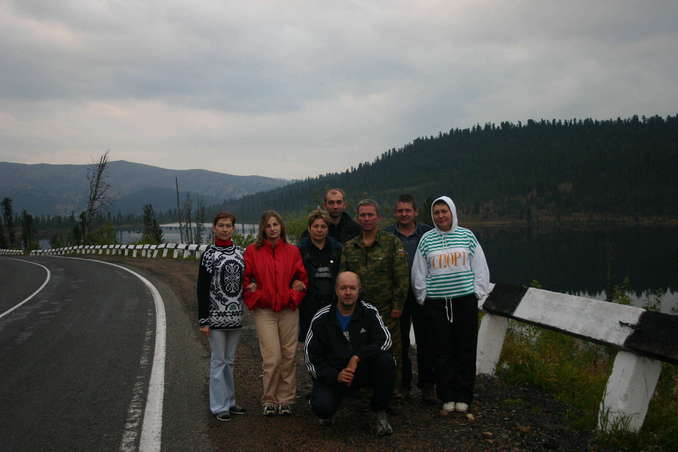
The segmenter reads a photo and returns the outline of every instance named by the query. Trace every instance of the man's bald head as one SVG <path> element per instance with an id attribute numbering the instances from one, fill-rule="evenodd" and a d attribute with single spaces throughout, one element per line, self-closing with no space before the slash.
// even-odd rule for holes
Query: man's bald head
<path id="1" fill-rule="evenodd" d="M 341 272 L 337 275 L 336 284 L 335 286 L 339 286 L 340 282 L 344 280 L 351 282 L 352 280 L 359 288 L 360 286 L 360 280 L 359 276 L 355 273 L 350 271 L 345 271 Z"/>
<path id="2" fill-rule="evenodd" d="M 338 300 L 338 307 L 343 310 L 352 310 L 357 302 L 360 290 L 360 278 L 356 273 L 348 271 L 339 273 L 336 280 L 335 290 Z"/>

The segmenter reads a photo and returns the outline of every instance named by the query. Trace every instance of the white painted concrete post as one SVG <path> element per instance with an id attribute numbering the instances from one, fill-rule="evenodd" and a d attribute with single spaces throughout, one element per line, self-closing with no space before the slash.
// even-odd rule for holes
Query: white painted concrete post
<path id="1" fill-rule="evenodd" d="M 183 257 L 184 259 L 192 256 L 195 251 L 197 250 L 198 246 L 197 244 L 189 244 L 184 251 Z"/>
<path id="2" fill-rule="evenodd" d="M 186 244 L 177 244 L 177 245 L 173 252 L 173 256 L 172 257 L 176 259 L 177 258 L 179 257 L 179 253 L 181 253 L 183 257 L 183 251 L 186 247 Z"/>
<path id="3" fill-rule="evenodd" d="M 644 357 L 625 351 L 619 351 L 615 358 L 612 372 L 608 380 L 604 396 L 599 409 L 598 428 L 607 431 L 617 428 L 634 432 L 639 431 L 643 424 L 646 413 L 661 371 L 661 362 L 653 359 Z"/>
<path id="4" fill-rule="evenodd" d="M 479 330 L 478 337 L 476 363 L 476 374 L 483 374 L 494 375 L 500 357 L 508 326 L 508 318 L 490 314 L 486 312 L 483 316 Z"/>
<path id="5" fill-rule="evenodd" d="M 160 244 L 156 246 L 153 252 L 152 257 L 155 258 L 160 254 L 160 250 L 164 250 L 166 244 Z"/>
<path id="6" fill-rule="evenodd" d="M 171 251 L 172 249 L 172 258 L 174 255 L 174 250 L 176 246 L 176 244 L 174 243 L 167 243 L 165 249 L 163 253 L 163 257 L 167 257 L 170 249 Z"/>

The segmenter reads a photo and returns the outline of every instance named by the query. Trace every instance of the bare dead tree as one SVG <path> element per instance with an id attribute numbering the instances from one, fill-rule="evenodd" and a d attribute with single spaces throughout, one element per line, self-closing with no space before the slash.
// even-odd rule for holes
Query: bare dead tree
<path id="1" fill-rule="evenodd" d="M 192 243 L 202 244 L 202 239 L 204 232 L 205 227 L 204 226 L 206 214 L 206 210 L 204 202 L 200 196 L 197 197 L 196 218 L 196 222 L 194 242 Z"/>
<path id="2" fill-rule="evenodd" d="M 175 177 L 176 195 L 177 209 L 176 214 L 177 212 L 178 226 L 180 234 L 180 243 L 184 243 L 184 231 L 182 225 L 182 218 L 183 214 L 180 202 L 180 197 L 178 181 L 178 177 Z"/>
<path id="3" fill-rule="evenodd" d="M 190 195 L 191 194 L 187 194 L 184 203 L 183 208 L 183 212 L 185 223 L 185 235 L 186 243 L 194 243 L 193 233 L 192 216 L 192 201 Z"/>
<path id="4" fill-rule="evenodd" d="M 99 157 L 98 162 L 92 164 L 88 167 L 87 176 L 89 187 L 87 206 L 85 217 L 85 231 L 83 231 L 83 237 L 88 233 L 93 220 L 102 212 L 109 200 L 109 194 L 110 186 L 106 181 L 106 176 L 105 171 L 109 162 L 108 158 L 109 150 Z"/>

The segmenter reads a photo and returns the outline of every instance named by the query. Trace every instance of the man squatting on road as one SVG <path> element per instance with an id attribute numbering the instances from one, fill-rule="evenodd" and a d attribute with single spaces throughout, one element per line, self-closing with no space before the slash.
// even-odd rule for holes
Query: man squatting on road
<path id="1" fill-rule="evenodd" d="M 412 288 L 410 283 L 406 300 L 400 320 L 402 349 L 401 384 L 401 391 L 405 397 L 410 393 L 412 378 L 412 364 L 409 358 L 410 340 L 410 330 L 413 326 L 416 344 L 418 378 L 417 385 L 421 392 L 422 401 L 429 403 L 436 403 L 434 388 L 433 369 L 431 350 L 431 334 L 429 322 L 426 318 L 424 308 L 416 302 Z M 418 244 L 422 236 L 432 228 L 429 224 L 417 223 L 418 211 L 414 197 L 408 194 L 401 194 L 396 202 L 394 211 L 395 223 L 384 230 L 393 234 L 400 239 L 407 253 L 408 273 L 411 273 L 412 265 Z"/>
<path id="2" fill-rule="evenodd" d="M 212 229 L 215 239 L 215 244 L 210 245 L 203 254 L 200 261 L 197 285 L 197 293 L 200 331 L 206 335 L 209 341 L 211 353 L 209 387 L 210 409 L 218 421 L 229 421 L 232 414 L 244 414 L 246 410 L 236 404 L 233 368 L 235 355 L 241 332 L 243 309 L 242 281 L 244 269 L 244 250 L 233 243 L 232 238 L 236 221 L 235 216 L 227 212 L 221 212 L 214 217 Z"/>
<path id="3" fill-rule="evenodd" d="M 432 203 L 431 212 L 435 228 L 424 234 L 419 243 L 412 267 L 412 284 L 417 302 L 424 305 L 433 335 L 434 375 L 438 398 L 443 401 L 443 411 L 448 412 L 466 412 L 473 398 L 476 369 L 476 357 L 478 326 L 478 299 L 487 295 L 489 290 L 489 271 L 482 248 L 471 230 L 458 226 L 458 218 L 455 205 L 449 197 L 441 196 Z"/>
<path id="4" fill-rule="evenodd" d="M 391 337 L 377 309 L 372 305 L 359 299 L 360 281 L 359 276 L 352 272 L 341 272 L 337 278 L 336 285 L 337 303 L 320 309 L 313 318 L 305 342 L 305 363 L 313 379 L 313 386 L 310 401 L 312 410 L 320 419 L 321 424 L 325 425 L 330 423 L 344 395 L 363 386 L 370 386 L 373 391 L 371 407 L 376 413 L 375 431 L 379 436 L 390 435 L 393 431 L 386 414 L 393 391 L 395 368 L 394 360 L 389 352 L 391 345 Z"/>

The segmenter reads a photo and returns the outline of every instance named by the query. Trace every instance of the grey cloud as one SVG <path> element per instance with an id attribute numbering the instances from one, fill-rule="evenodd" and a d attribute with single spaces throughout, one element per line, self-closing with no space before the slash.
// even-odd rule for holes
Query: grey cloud
<path id="1" fill-rule="evenodd" d="M 349 166 L 421 136 L 478 123 L 546 117 L 612 117 L 636 114 L 674 114 L 678 99 L 673 80 L 677 72 L 678 3 L 671 1 L 476 2 L 422 1 L 321 2 L 300 0 L 281 3 L 210 1 L 119 2 L 43 1 L 9 1 L 0 6 L 0 158 L 21 148 L 28 155 L 41 147 L 59 155 L 79 155 L 89 147 L 115 146 L 143 156 L 165 149 L 169 160 L 184 166 L 181 150 L 191 147 L 208 161 L 222 149 L 246 149 L 252 161 L 238 154 L 244 168 L 266 165 L 269 159 L 294 172 L 291 156 L 300 155 L 296 177 Z M 88 127 L 73 128 L 64 123 L 65 119 Z M 206 130 L 192 120 L 197 116 L 208 125 Z M 112 111 L 92 106 L 109 105 Z"/>

